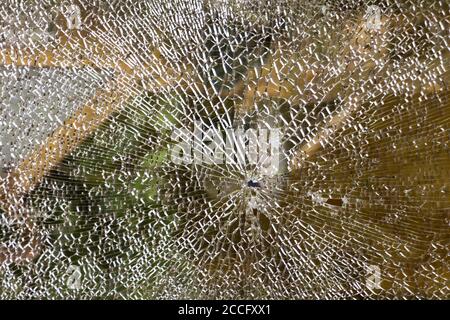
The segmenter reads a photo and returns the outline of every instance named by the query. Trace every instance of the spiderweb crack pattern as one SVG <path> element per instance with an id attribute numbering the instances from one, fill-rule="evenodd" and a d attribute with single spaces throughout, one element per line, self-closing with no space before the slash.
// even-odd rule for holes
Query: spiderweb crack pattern
<path id="1" fill-rule="evenodd" d="M 299 0 L 122 0 L 108 1 L 8 0 L 0 9 L 0 87 L 1 165 L 0 298 L 151 298 L 155 299 L 198 298 L 340 299 L 347 298 L 449 298 L 450 182 L 449 26 L 450 12 L 448 1 L 324 1 L 319 3 Z M 243 162 L 226 147 L 230 131 L 280 133 L 277 173 L 266 175 L 263 163 Z M 191 161 L 174 161 L 173 150 L 181 143 L 194 148 Z M 223 162 L 195 156 L 199 143 L 202 152 L 220 151 Z M 211 140 L 196 141 L 195 132 Z M 250 151 L 248 135 L 242 145 Z M 258 139 L 258 151 L 266 145 Z"/>

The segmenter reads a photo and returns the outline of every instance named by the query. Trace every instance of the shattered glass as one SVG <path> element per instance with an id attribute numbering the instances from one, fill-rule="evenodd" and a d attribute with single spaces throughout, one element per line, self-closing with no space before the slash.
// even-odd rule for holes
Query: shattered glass
<path id="1" fill-rule="evenodd" d="M 331 1 L 276 0 L 5 0 L 0 9 L 0 298 L 155 299 L 201 298 L 210 299 L 341 299 L 346 298 L 391 299 L 450 298 L 450 163 L 449 38 L 450 6 L 447 0 Z"/>

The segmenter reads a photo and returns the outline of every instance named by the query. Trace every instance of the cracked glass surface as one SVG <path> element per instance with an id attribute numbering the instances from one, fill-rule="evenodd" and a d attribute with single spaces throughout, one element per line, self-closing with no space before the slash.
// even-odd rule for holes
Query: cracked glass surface
<path id="1" fill-rule="evenodd" d="M 153 299 L 301 299 L 449 299 L 450 200 L 449 1 L 374 1 L 122 0 L 108 1 L 8 0 L 0 9 L 0 298 Z"/>

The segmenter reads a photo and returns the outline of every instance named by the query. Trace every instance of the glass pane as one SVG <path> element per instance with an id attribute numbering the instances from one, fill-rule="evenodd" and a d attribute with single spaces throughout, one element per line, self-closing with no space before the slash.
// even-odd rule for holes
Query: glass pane
<path id="1" fill-rule="evenodd" d="M 450 201 L 449 6 L 447 1 L 362 1 L 238 0 L 68 0 L 9 0 L 0 9 L 0 170 L 0 298 L 143 298 L 147 299 L 210 298 L 259 299 L 338 298 L 448 298 Z"/>

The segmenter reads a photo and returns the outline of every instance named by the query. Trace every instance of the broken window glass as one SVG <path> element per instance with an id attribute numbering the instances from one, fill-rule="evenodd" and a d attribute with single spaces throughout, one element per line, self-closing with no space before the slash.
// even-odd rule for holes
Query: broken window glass
<path id="1" fill-rule="evenodd" d="M 395 1 L 209 0 L 7 0 L 0 10 L 0 298 L 152 299 L 207 298 L 235 299 L 448 298 L 450 203 L 449 5 L 447 1 Z"/>

